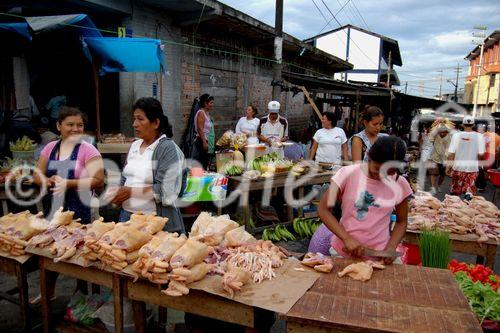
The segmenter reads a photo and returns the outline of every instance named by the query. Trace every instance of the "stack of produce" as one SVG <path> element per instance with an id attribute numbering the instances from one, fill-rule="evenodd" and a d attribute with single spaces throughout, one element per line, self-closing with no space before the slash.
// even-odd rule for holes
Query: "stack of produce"
<path id="1" fill-rule="evenodd" d="M 277 153 L 273 152 L 274 153 L 267 154 L 256 158 L 248 162 L 247 167 L 248 170 L 256 170 L 262 173 L 264 172 L 263 168 L 267 168 L 265 167 L 268 163 L 273 162 L 278 159 L 278 157 Z"/>
<path id="2" fill-rule="evenodd" d="M 16 152 L 22 152 L 33 151 L 36 149 L 37 145 L 35 142 L 28 137 L 27 136 L 23 136 L 22 138 L 14 142 L 10 142 L 10 150 Z"/>
<path id="3" fill-rule="evenodd" d="M 282 241 L 295 241 L 296 237 L 291 233 L 288 230 L 285 226 L 279 225 L 274 228 L 268 228 L 264 229 L 262 236 L 263 241 L 264 240 L 269 240 L 277 242 Z"/>
<path id="4" fill-rule="evenodd" d="M 454 274 L 461 290 L 467 298 L 470 306 L 481 322 L 487 319 L 500 323 L 500 276 L 496 275 L 488 268 L 481 265 L 475 265 L 462 263 L 452 260 L 448 267 Z"/>
<path id="5" fill-rule="evenodd" d="M 234 147 L 235 149 L 239 149 L 245 145 L 247 141 L 247 137 L 246 134 L 242 133 L 237 133 L 231 136 L 231 147 Z"/>
<path id="6" fill-rule="evenodd" d="M 302 238 L 311 238 L 317 229 L 322 223 L 319 218 L 295 218 L 292 223 L 293 228 L 296 233 Z"/>
<path id="7" fill-rule="evenodd" d="M 130 139 L 128 138 L 123 134 L 119 133 L 117 134 L 103 134 L 101 139 L 102 143 L 109 144 L 121 144 L 129 142 L 134 139 Z"/>
<path id="8" fill-rule="evenodd" d="M 425 230 L 419 235 L 418 242 L 419 240 L 420 255 L 423 266 L 437 268 L 446 268 L 448 263 L 451 252 L 451 246 L 448 232 L 437 230 Z"/>

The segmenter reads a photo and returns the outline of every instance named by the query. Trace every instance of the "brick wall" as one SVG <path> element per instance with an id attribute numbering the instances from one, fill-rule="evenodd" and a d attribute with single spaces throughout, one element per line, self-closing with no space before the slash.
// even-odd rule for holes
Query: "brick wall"
<path id="1" fill-rule="evenodd" d="M 174 128 L 174 140 L 179 144 L 185 129 L 194 98 L 207 91 L 216 97 L 214 115 L 217 138 L 226 130 L 234 128 L 239 117 L 243 116 L 247 105 L 253 103 L 259 110 L 259 116 L 267 115 L 267 105 L 272 95 L 272 68 L 267 64 L 255 63 L 251 57 L 229 57 L 223 54 L 208 54 L 197 49 L 165 42 L 165 53 L 166 73 L 163 79 L 163 107 Z M 180 27 L 174 25 L 170 14 L 144 5 L 135 5 L 132 17 L 124 21 L 123 25 L 133 28 L 133 35 L 184 43 L 190 36 L 190 31 L 182 31 Z M 119 81 L 120 87 L 120 121 L 121 131 L 133 136 L 131 106 L 136 99 L 145 96 L 152 96 L 152 85 L 159 80 L 159 73 L 121 73 Z M 284 92 L 281 97 L 282 113 L 289 121 L 290 128 L 303 129 L 307 124 L 311 110 L 310 105 L 305 105 L 302 92 L 293 98 L 291 92 Z M 248 49 L 240 52 L 250 52 L 252 46 L 248 45 Z M 217 45 L 210 46 L 218 49 Z"/>

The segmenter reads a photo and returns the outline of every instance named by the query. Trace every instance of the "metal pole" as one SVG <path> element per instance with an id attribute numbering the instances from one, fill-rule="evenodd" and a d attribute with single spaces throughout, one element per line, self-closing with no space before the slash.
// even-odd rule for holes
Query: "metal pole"
<path id="1" fill-rule="evenodd" d="M 407 83 L 406 81 L 405 86 L 405 94 L 407 94 L 408 81 Z"/>
<path id="2" fill-rule="evenodd" d="M 283 0 L 276 0 L 275 23 L 275 28 L 274 51 L 274 57 L 275 61 L 273 65 L 273 80 L 275 83 L 281 81 L 282 73 L 282 66 L 283 34 L 282 27 L 283 29 Z M 281 86 L 277 85 L 273 85 L 272 96 L 273 100 L 280 101 L 281 93 Z"/>
<path id="3" fill-rule="evenodd" d="M 454 94 L 454 102 L 457 103 L 458 103 L 458 98 L 457 94 L 458 88 L 458 84 L 460 68 L 459 63 L 457 63 L 457 67 L 456 72 L 457 70 L 456 78 Z"/>
<path id="4" fill-rule="evenodd" d="M 443 74 L 443 70 L 439 70 L 438 72 L 440 73 L 440 78 L 439 93 L 439 100 L 442 100 L 442 82 Z"/>
<path id="5" fill-rule="evenodd" d="M 387 88 L 390 88 L 390 80 L 392 69 L 391 71 L 392 61 L 392 51 L 389 51 L 388 62 L 387 79 Z"/>
<path id="6" fill-rule="evenodd" d="M 477 108 L 480 83 L 480 75 L 483 64 L 483 56 L 484 42 L 482 42 L 480 46 L 480 55 L 479 66 L 477 76 L 476 90 L 476 94 L 474 103 L 472 116 L 475 118 L 477 113 Z"/>

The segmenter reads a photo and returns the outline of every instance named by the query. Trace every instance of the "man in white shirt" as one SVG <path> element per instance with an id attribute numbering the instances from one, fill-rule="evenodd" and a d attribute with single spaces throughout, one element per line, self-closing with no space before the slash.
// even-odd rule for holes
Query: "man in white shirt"
<path id="1" fill-rule="evenodd" d="M 451 172 L 452 180 L 451 193 L 459 196 L 463 194 L 476 194 L 476 189 L 475 182 L 478 176 L 479 166 L 479 161 L 483 156 L 485 152 L 485 145 L 483 136 L 472 130 L 475 122 L 471 116 L 465 116 L 463 120 L 464 131 L 453 134 L 450 145 L 448 150 L 450 163 L 447 167 L 447 172 Z"/>
<path id="2" fill-rule="evenodd" d="M 287 120 L 283 117 L 279 115 L 280 103 L 276 101 L 271 101 L 268 105 L 269 114 L 266 116 L 260 119 L 260 123 L 257 132 L 259 138 L 261 142 L 267 143 L 269 146 L 268 152 L 277 152 L 283 158 L 283 153 L 282 142 L 288 141 L 288 124 Z"/>

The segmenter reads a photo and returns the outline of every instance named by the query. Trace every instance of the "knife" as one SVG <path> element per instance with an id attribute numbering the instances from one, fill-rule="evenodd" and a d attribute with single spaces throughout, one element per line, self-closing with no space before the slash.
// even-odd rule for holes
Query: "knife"
<path id="1" fill-rule="evenodd" d="M 375 250 L 367 248 L 365 248 L 364 251 L 364 255 L 372 257 L 391 258 L 396 258 L 402 255 L 402 253 L 397 251 L 383 250 Z"/>

